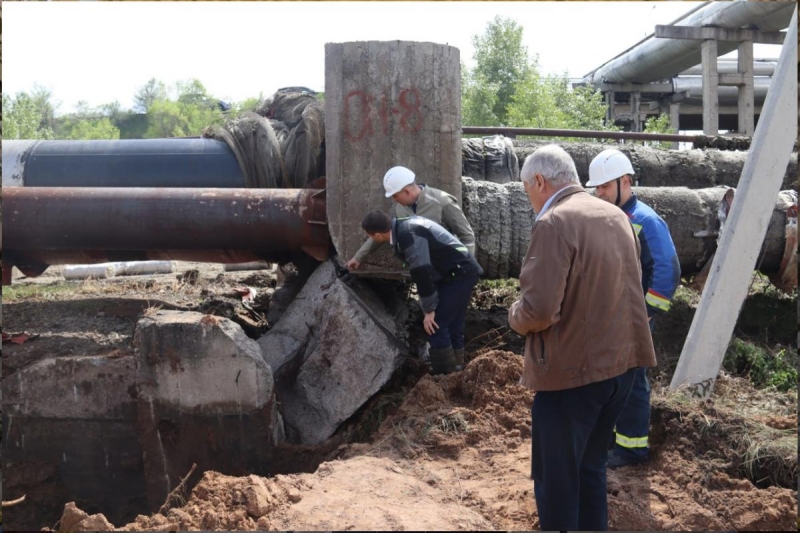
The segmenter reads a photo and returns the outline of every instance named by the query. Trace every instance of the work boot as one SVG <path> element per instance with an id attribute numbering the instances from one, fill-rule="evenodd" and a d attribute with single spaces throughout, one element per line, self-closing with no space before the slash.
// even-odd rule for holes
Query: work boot
<path id="1" fill-rule="evenodd" d="M 429 349 L 430 361 L 433 375 L 447 374 L 455 370 L 455 355 L 452 347 L 448 346 L 447 348 L 437 349 Z"/>
<path id="2" fill-rule="evenodd" d="M 455 371 L 462 371 L 464 367 L 464 348 L 460 349 L 454 349 L 455 365 Z"/>
<path id="3" fill-rule="evenodd" d="M 647 457 L 641 458 L 631 458 L 625 457 L 617 453 L 613 450 L 608 452 L 607 467 L 610 469 L 615 469 L 620 467 L 638 465 L 645 463 L 647 461 Z"/>

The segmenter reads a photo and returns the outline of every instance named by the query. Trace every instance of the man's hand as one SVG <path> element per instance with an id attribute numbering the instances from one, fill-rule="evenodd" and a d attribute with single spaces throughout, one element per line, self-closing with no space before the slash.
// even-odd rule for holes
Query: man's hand
<path id="1" fill-rule="evenodd" d="M 435 315 L 435 311 L 431 311 L 433 312 L 426 313 L 424 317 L 423 324 L 424 329 L 428 335 L 433 335 L 439 327 L 437 323 L 434 320 Z"/>
<path id="2" fill-rule="evenodd" d="M 348 270 L 356 270 L 360 268 L 361 262 L 353 258 L 344 265 Z"/>

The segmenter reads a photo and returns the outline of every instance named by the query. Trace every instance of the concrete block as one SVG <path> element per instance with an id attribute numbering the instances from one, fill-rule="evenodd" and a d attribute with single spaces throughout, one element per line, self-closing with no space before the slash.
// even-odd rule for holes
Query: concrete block
<path id="1" fill-rule="evenodd" d="M 41 360 L 8 376 L 3 383 L 3 414 L 9 416 L 36 418 L 69 419 L 134 420 L 136 411 L 136 393 L 135 384 L 136 370 L 134 356 L 113 357 L 98 355 L 51 358 Z"/>
<path id="2" fill-rule="evenodd" d="M 316 444 L 331 436 L 342 422 L 348 418 L 385 384 L 407 354 L 406 345 L 397 339 L 401 336 L 396 316 L 390 315 L 380 297 L 362 287 L 346 285 L 337 278 L 333 263 L 325 262 L 316 270 L 277 325 L 258 341 L 265 359 L 275 372 L 278 394 L 282 407 L 288 440 L 305 444 Z"/>
<path id="3" fill-rule="evenodd" d="M 196 414 L 226 415 L 261 409 L 268 403 L 273 393 L 272 370 L 265 364 L 257 343 L 247 337 L 239 325 L 227 319 L 200 313 L 162 310 L 138 321 L 134 341 L 139 353 L 138 379 L 141 391 L 155 403 Z"/>

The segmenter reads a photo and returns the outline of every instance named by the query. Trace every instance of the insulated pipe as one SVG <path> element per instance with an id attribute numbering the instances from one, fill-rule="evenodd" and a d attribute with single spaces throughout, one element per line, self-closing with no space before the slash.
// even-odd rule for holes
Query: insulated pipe
<path id="1" fill-rule="evenodd" d="M 232 188 L 245 187 L 245 181 L 236 158 L 224 142 L 201 138 L 176 138 L 166 139 L 79 141 L 56 140 L 52 141 L 6 140 L 2 141 L 2 188 L 17 186 L 38 187 L 179 187 Z"/>
<path id="2" fill-rule="evenodd" d="M 777 59 L 755 59 L 753 62 L 753 76 L 772 76 L 777 64 Z M 717 71 L 721 74 L 733 74 L 738 73 L 738 59 L 718 58 Z M 702 76 L 702 65 L 697 65 L 679 73 L 679 76 Z"/>
<path id="3" fill-rule="evenodd" d="M 484 270 L 484 276 L 491 279 L 518 277 L 529 242 L 534 215 L 521 182 L 500 184 L 463 178 L 463 199 L 464 212 L 474 231 L 476 240 L 476 258 Z M 699 272 L 715 251 L 719 226 L 718 209 L 727 188 L 690 189 L 679 187 L 635 187 L 634 191 L 641 200 L 653 208 L 667 223 L 678 254 L 683 276 Z M 787 204 L 778 199 L 759 258 L 759 270 L 766 273 L 778 273 L 784 255 L 787 218 Z"/>
<path id="4" fill-rule="evenodd" d="M 587 82 L 598 83 L 606 82 L 615 83 L 635 82 L 646 83 L 670 78 L 687 69 L 701 63 L 701 41 L 670 39 L 657 39 L 651 36 L 583 77 Z M 764 31 L 776 31 L 786 28 L 790 22 L 796 2 L 755 2 L 739 0 L 732 2 L 713 2 L 701 10 L 676 23 L 677 26 L 714 26 L 733 29 L 745 26 Z M 719 41 L 718 46 L 718 54 L 723 55 L 736 49 L 738 43 Z"/>
<path id="5" fill-rule="evenodd" d="M 82 264 L 112 261 L 137 260 L 187 260 L 229 263 L 253 261 L 303 251 L 318 259 L 327 258 L 330 243 L 325 220 L 324 191 L 307 189 L 219 189 L 11 187 L 4 190 L 4 261 L 32 272 L 49 264 L 78 263 Z"/>
<path id="6" fill-rule="evenodd" d="M 673 93 L 682 93 L 689 92 L 689 99 L 702 99 L 703 83 L 702 77 L 680 77 L 672 78 L 671 83 L 673 87 Z M 753 82 L 753 90 L 755 103 L 759 105 L 763 104 L 770 86 L 772 79 L 768 77 L 754 77 Z M 736 104 L 738 101 L 738 88 L 735 86 L 718 86 L 718 96 L 720 104 Z"/>

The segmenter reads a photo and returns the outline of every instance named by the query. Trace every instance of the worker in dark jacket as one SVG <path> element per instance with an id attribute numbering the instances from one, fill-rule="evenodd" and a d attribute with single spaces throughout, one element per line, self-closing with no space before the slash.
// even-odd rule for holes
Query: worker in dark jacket
<path id="1" fill-rule="evenodd" d="M 595 196 L 620 207 L 630 220 L 641 243 L 641 254 L 642 284 L 651 333 L 655 317 L 667 311 L 680 279 L 680 264 L 667 224 L 652 208 L 640 201 L 632 190 L 634 170 L 630 161 L 623 153 L 615 149 L 606 149 L 594 158 L 589 167 L 590 179 L 586 186 L 595 187 Z M 631 393 L 616 424 L 614 449 L 609 453 L 608 466 L 612 468 L 642 463 L 648 459 L 648 441 L 650 414 L 650 388 L 645 369 L 641 367 L 637 372 Z"/>
<path id="2" fill-rule="evenodd" d="M 422 217 L 392 218 L 381 211 L 372 211 L 363 218 L 362 227 L 372 240 L 378 243 L 389 243 L 395 255 L 409 267 L 412 280 L 416 285 L 424 315 L 423 326 L 430 339 L 430 355 L 433 374 L 444 374 L 457 370 L 454 350 L 460 350 L 463 354 L 466 311 L 473 289 L 482 273 L 482 269 L 464 244 L 438 224 Z"/>

